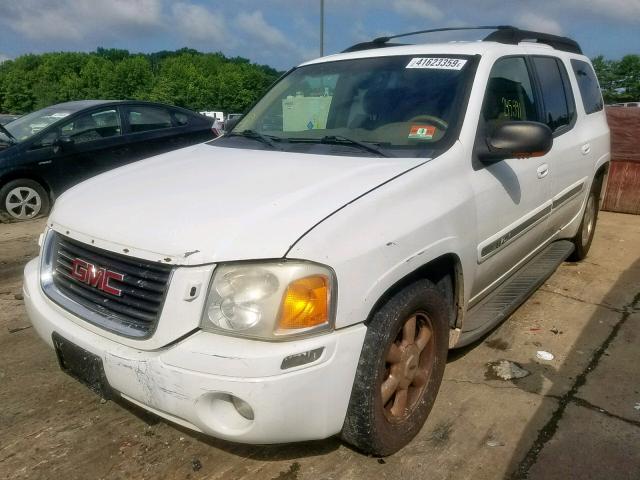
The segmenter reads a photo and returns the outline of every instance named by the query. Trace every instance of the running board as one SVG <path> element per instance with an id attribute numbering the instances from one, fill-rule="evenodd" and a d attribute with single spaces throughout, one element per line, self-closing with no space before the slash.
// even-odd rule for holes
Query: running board
<path id="1" fill-rule="evenodd" d="M 566 240 L 560 240 L 552 243 L 519 270 L 467 313 L 464 326 L 472 329 L 463 331 L 455 348 L 461 347 L 469 344 L 480 338 L 506 319 L 510 315 L 552 275 L 557 268 L 574 250 L 573 242 Z"/>

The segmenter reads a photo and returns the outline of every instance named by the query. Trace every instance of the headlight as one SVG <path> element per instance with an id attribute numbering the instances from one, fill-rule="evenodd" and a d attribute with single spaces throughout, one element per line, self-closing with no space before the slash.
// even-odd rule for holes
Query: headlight
<path id="1" fill-rule="evenodd" d="M 327 267 L 309 262 L 295 261 L 221 264 L 216 267 L 204 311 L 201 326 L 204 330 L 234 335 L 275 340 L 285 337 L 312 333 L 332 329 L 333 323 L 335 292 L 335 277 L 333 271 Z"/>

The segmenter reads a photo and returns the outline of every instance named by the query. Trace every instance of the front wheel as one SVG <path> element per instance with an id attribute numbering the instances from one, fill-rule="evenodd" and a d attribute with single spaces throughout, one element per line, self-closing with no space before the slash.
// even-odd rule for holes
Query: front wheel
<path id="1" fill-rule="evenodd" d="M 7 222 L 23 221 L 35 218 L 42 215 L 46 215 L 49 211 L 50 205 L 49 197 L 45 189 L 37 182 L 30 179 L 19 179 L 8 182 L 0 190 L 0 220 Z"/>
<path id="2" fill-rule="evenodd" d="M 443 376 L 448 350 L 448 307 L 441 291 L 429 280 L 420 280 L 406 287 L 391 298 L 376 312 L 368 328 L 355 379 L 345 423 L 341 435 L 344 440 L 366 453 L 382 456 L 393 454 L 407 444 L 421 429 L 433 405 Z"/>

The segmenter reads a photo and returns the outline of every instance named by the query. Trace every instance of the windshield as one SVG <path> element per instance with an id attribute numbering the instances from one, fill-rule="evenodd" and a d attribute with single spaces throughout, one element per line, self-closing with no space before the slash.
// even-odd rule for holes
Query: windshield
<path id="1" fill-rule="evenodd" d="M 42 109 L 23 116 L 5 125 L 5 129 L 19 142 L 23 141 L 28 139 L 50 125 L 60 120 L 73 113 L 74 110 L 52 106 Z"/>
<path id="2" fill-rule="evenodd" d="M 391 156 L 406 155 L 419 155 L 442 147 L 455 128 L 461 113 L 462 99 L 471 69 L 470 57 L 460 56 L 435 55 L 422 57 L 410 56 L 397 56 L 347 60 L 308 65 L 298 68 L 285 77 L 270 90 L 234 128 L 228 140 L 247 132 L 243 147 L 248 148 L 250 143 L 255 148 L 265 148 L 265 142 L 255 142 L 256 136 L 267 137 L 281 150 L 299 149 L 298 144 L 331 143 L 352 148 L 364 147 L 363 143 L 377 148 Z M 321 153 L 348 154 L 343 151 Z M 376 155 L 360 148 L 363 154 Z"/>

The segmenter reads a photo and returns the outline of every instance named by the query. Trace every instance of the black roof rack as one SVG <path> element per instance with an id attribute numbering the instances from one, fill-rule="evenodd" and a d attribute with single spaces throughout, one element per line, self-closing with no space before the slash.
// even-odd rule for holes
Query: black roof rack
<path id="1" fill-rule="evenodd" d="M 384 42 L 376 43 L 374 39 L 374 41 L 364 42 L 353 45 L 342 51 L 341 53 L 345 53 L 358 51 L 379 48 L 410 45 L 409 44 L 397 43 L 382 43 Z"/>
<path id="2" fill-rule="evenodd" d="M 551 34 L 519 29 L 514 27 L 496 30 L 483 39 L 483 41 L 491 41 L 508 44 L 517 44 L 523 41 L 532 41 L 537 43 L 541 43 L 549 45 L 558 50 L 582 54 L 581 48 L 577 42 L 569 38 Z"/>
<path id="3" fill-rule="evenodd" d="M 530 41 L 547 44 L 558 50 L 581 54 L 582 51 L 578 43 L 569 38 L 550 34 L 519 29 L 515 27 L 506 25 L 499 25 L 497 26 L 455 27 L 438 28 L 411 32 L 388 36 L 380 37 L 368 42 L 359 43 L 344 50 L 342 53 L 378 48 L 404 45 L 405 44 L 387 43 L 392 39 L 420 34 L 450 31 L 475 30 L 493 30 L 493 32 L 484 38 L 483 41 L 492 41 L 507 44 L 517 44 L 522 41 Z"/>

